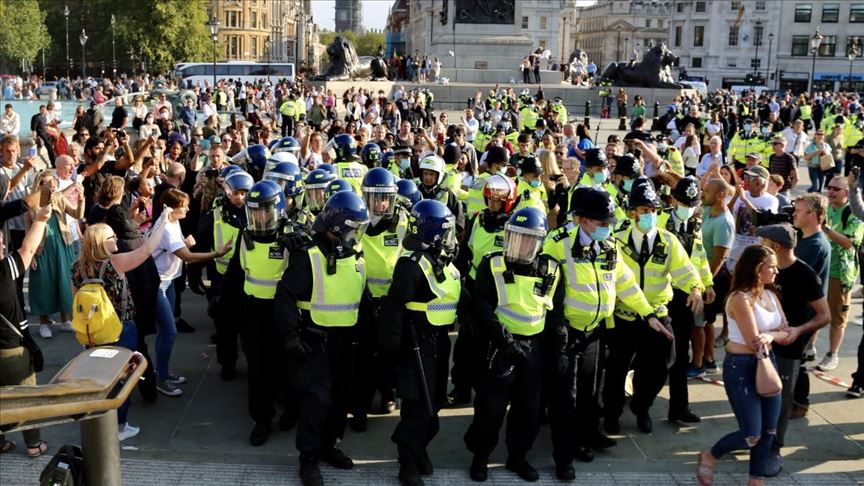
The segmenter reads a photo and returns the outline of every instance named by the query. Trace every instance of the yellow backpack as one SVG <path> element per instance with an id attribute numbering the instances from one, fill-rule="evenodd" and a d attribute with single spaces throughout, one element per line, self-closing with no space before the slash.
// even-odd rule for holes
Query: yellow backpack
<path id="1" fill-rule="evenodd" d="M 113 305 L 105 292 L 103 276 L 111 260 L 105 260 L 102 264 L 97 279 L 84 279 L 84 284 L 77 292 L 74 298 L 72 325 L 79 343 L 86 346 L 98 346 L 116 342 L 120 337 L 122 330 L 122 324 Z M 122 298 L 122 309 L 126 308 L 128 300 L 127 282 L 123 278 Z M 86 270 L 82 268 L 82 272 L 86 277 Z"/>

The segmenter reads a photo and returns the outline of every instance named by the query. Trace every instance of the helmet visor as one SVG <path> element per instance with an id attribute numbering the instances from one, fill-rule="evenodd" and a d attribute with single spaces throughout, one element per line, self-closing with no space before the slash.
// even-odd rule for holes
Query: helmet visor
<path id="1" fill-rule="evenodd" d="M 363 198 L 369 212 L 370 217 L 390 218 L 395 212 L 396 195 L 395 188 L 389 187 L 380 188 L 378 187 L 363 187 Z"/>
<path id="2" fill-rule="evenodd" d="M 321 211 L 326 203 L 326 185 L 315 184 L 306 186 L 306 203 L 309 210 L 315 212 Z"/>
<path id="3" fill-rule="evenodd" d="M 358 244 L 368 227 L 370 220 L 359 221 L 349 220 L 345 220 L 346 229 L 340 232 L 339 237 L 344 247 L 353 247 Z"/>
<path id="4" fill-rule="evenodd" d="M 247 218 L 247 230 L 253 236 L 265 236 L 272 235 L 278 229 L 281 218 L 280 210 L 274 206 L 269 205 L 261 207 L 251 207 L 247 204 L 246 208 Z"/>
<path id="5" fill-rule="evenodd" d="M 528 264 L 532 263 L 540 252 L 546 232 L 541 229 L 530 229 L 512 225 L 508 223 L 505 225 L 504 242 L 504 256 L 506 261 L 519 264 Z"/>

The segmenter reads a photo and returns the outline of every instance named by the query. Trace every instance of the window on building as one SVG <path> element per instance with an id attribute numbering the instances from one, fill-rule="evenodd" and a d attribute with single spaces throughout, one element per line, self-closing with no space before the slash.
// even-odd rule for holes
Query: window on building
<path id="1" fill-rule="evenodd" d="M 729 26 L 728 42 L 728 46 L 737 46 L 739 37 L 739 28 L 737 25 Z"/>
<path id="2" fill-rule="evenodd" d="M 698 12 L 706 12 L 706 1 L 696 1 L 695 6 L 695 11 Z"/>
<path id="3" fill-rule="evenodd" d="M 658 28 L 661 29 L 663 28 L 663 21 L 662 19 L 658 19 Z"/>
<path id="4" fill-rule="evenodd" d="M 256 37 L 252 37 L 251 40 L 251 56 L 255 59 L 258 55 L 258 38 Z"/>
<path id="5" fill-rule="evenodd" d="M 242 47 L 242 44 L 240 36 L 229 36 L 227 46 L 228 50 L 227 54 L 229 58 L 239 58 Z"/>
<path id="6" fill-rule="evenodd" d="M 539 24 L 540 26 L 540 30 L 544 30 L 547 29 L 547 17 L 541 15 Z"/>
<path id="7" fill-rule="evenodd" d="M 265 12 L 262 16 L 261 24 L 262 28 L 267 28 L 268 24 L 269 25 L 267 22 L 267 15 Z M 263 1 L 265 0 L 261 0 Z"/>
<path id="8" fill-rule="evenodd" d="M 824 23 L 837 23 L 839 20 L 839 16 L 840 4 L 824 4 L 822 7 L 822 14 L 821 21 Z"/>
<path id="9" fill-rule="evenodd" d="M 819 47 L 818 55 L 821 57 L 834 57 L 836 50 L 836 36 L 831 35 L 829 36 L 824 36 L 824 37 Z"/>
<path id="10" fill-rule="evenodd" d="M 524 29 L 528 29 L 529 16 L 524 16 L 522 17 L 521 28 Z"/>
<path id="11" fill-rule="evenodd" d="M 809 47 L 810 37 L 807 35 L 795 35 L 792 37 L 791 56 L 807 56 L 809 53 Z"/>
<path id="12" fill-rule="evenodd" d="M 700 57 L 693 57 L 691 60 L 691 67 L 694 68 L 701 68 L 703 59 Z"/>
<path id="13" fill-rule="evenodd" d="M 674 46 L 676 47 L 680 47 L 681 45 L 682 31 L 682 26 L 677 26 L 675 27 L 674 40 Z"/>
<path id="14" fill-rule="evenodd" d="M 766 1 L 764 0 L 759 0 L 755 2 L 755 10 L 760 11 L 765 11 L 766 9 Z"/>
<path id="15" fill-rule="evenodd" d="M 730 1 L 730 10 L 737 11 L 740 9 L 741 5 L 741 1 Z"/>
<path id="16" fill-rule="evenodd" d="M 257 12 L 253 11 L 251 14 L 250 18 L 251 24 L 251 28 L 255 29 L 256 28 L 258 27 L 258 21 Z"/>
<path id="17" fill-rule="evenodd" d="M 848 55 L 851 51 L 852 46 L 857 46 L 857 57 L 864 57 L 864 37 L 858 36 L 849 36 L 847 40 L 846 49 L 845 55 L 849 56 Z"/>
<path id="18" fill-rule="evenodd" d="M 764 26 L 760 25 L 756 25 L 754 28 L 754 37 L 753 46 L 762 46 L 763 42 Z"/>
<path id="19" fill-rule="evenodd" d="M 683 2 L 677 2 L 676 7 L 676 12 L 678 13 L 682 13 L 684 5 Z"/>
<path id="20" fill-rule="evenodd" d="M 864 3 L 854 3 L 850 5 L 850 10 L 849 23 L 864 23 Z"/>
<path id="21" fill-rule="evenodd" d="M 732 68 L 738 67 L 737 66 L 737 59 L 733 58 L 727 58 L 727 62 L 726 63 L 727 67 Z"/>
<path id="22" fill-rule="evenodd" d="M 808 23 L 811 21 L 812 11 L 812 4 L 796 4 L 794 14 L 794 21 L 797 23 Z"/>
<path id="23" fill-rule="evenodd" d="M 645 27 L 647 28 L 651 28 L 651 20 L 653 19 L 645 19 Z"/>
<path id="24" fill-rule="evenodd" d="M 694 32 L 693 47 L 702 47 L 704 44 L 704 38 L 705 26 L 694 26 Z"/>
<path id="25" fill-rule="evenodd" d="M 233 28 L 237 28 L 241 25 L 239 25 L 240 12 L 234 11 L 226 11 L 226 27 Z"/>

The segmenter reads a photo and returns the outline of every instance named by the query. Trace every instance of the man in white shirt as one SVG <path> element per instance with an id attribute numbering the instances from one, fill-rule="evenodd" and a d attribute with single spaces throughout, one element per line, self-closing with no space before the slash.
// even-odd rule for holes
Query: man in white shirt
<path id="1" fill-rule="evenodd" d="M 804 130 L 804 121 L 799 119 L 794 121 L 791 125 L 783 130 L 782 134 L 786 139 L 786 144 L 785 151 L 793 155 L 799 160 L 803 157 L 805 148 L 809 143 L 809 137 Z"/>
<path id="2" fill-rule="evenodd" d="M 465 125 L 466 131 L 466 139 L 469 143 L 473 143 L 474 138 L 476 134 L 479 129 L 479 124 L 478 120 L 474 116 L 473 109 L 469 108 L 465 110 L 465 114 L 461 121 Z"/>
<path id="3" fill-rule="evenodd" d="M 738 259 L 746 247 L 760 242 L 760 237 L 755 236 L 755 224 L 753 220 L 752 211 L 777 213 L 779 209 L 779 202 L 777 198 L 767 192 L 768 180 L 770 176 L 768 170 L 759 165 L 744 170 L 743 177 L 748 184 L 747 192 L 739 187 L 733 208 L 733 213 L 736 223 L 736 235 L 731 249 L 726 261 L 727 269 L 733 271 Z"/>
<path id="4" fill-rule="evenodd" d="M 0 119 L 0 138 L 10 135 L 17 135 L 20 129 L 20 115 L 14 112 L 11 104 L 6 104 L 4 113 Z"/>

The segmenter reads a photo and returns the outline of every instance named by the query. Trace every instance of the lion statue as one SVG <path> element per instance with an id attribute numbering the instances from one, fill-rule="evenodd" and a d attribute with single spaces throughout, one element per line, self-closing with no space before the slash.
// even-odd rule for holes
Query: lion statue
<path id="1" fill-rule="evenodd" d="M 386 78 L 386 66 L 380 54 L 381 49 L 379 49 L 379 56 L 371 59 L 360 60 L 353 45 L 349 39 L 340 35 L 335 37 L 333 41 L 326 50 L 330 60 L 330 64 L 324 73 L 314 78 L 314 80 L 333 81 L 355 80 L 369 78 L 373 79 Z"/>
<path id="2" fill-rule="evenodd" d="M 678 59 L 667 48 L 663 43 L 656 45 L 652 45 L 640 61 L 620 62 L 613 63 L 604 71 L 602 78 L 611 82 L 613 86 L 630 87 L 642 87 L 676 89 L 685 87 L 683 85 L 674 81 L 671 71 L 671 66 L 677 63 Z"/>

